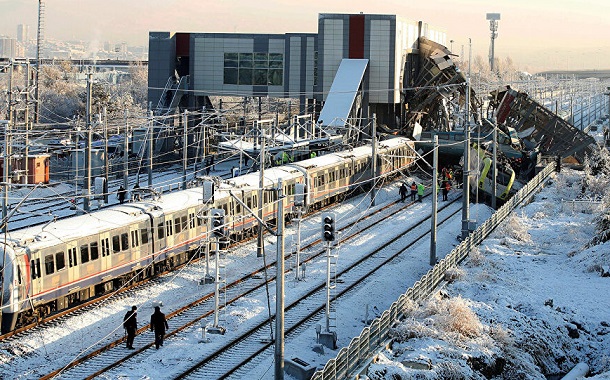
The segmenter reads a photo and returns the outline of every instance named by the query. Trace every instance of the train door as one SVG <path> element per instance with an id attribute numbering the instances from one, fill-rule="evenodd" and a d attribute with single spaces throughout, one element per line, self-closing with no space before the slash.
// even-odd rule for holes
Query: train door
<path id="1" fill-rule="evenodd" d="M 112 268 L 111 247 L 110 242 L 111 244 L 111 237 L 109 232 L 105 232 L 100 234 L 99 238 L 100 240 L 100 258 L 101 262 L 100 263 L 101 271 L 106 271 Z"/>
<path id="2" fill-rule="evenodd" d="M 78 256 L 78 245 L 77 241 L 73 241 L 66 244 L 67 264 L 67 283 L 73 283 L 79 279 L 80 272 Z M 74 288 L 68 288 L 70 293 Z M 74 287 L 78 289 L 78 286 Z"/>

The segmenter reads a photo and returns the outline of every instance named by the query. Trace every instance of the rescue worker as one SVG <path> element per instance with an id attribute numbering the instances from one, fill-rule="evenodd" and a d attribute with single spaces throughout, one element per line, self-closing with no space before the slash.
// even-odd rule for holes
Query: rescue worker
<path id="1" fill-rule="evenodd" d="M 411 191 L 411 201 L 414 203 L 417 192 L 417 186 L 415 182 L 413 182 L 410 187 Z"/>
<path id="2" fill-rule="evenodd" d="M 422 198 L 424 194 L 425 187 L 422 183 L 418 183 L 420 184 L 417 184 L 417 189 L 418 201 L 421 202 L 422 202 Z"/>
<path id="3" fill-rule="evenodd" d="M 117 192 L 117 197 L 121 205 L 122 204 L 123 204 L 126 197 L 126 194 L 127 192 L 123 186 L 120 186 L 120 187 Z"/>
<path id="4" fill-rule="evenodd" d="M 151 331 L 153 331 L 155 335 L 155 345 L 157 350 L 161 346 L 163 346 L 163 342 L 166 329 L 168 328 L 168 324 L 165 317 L 165 314 L 160 311 L 160 306 L 155 306 L 155 312 L 151 316 L 150 325 Z"/>
<path id="5" fill-rule="evenodd" d="M 450 189 L 450 182 L 448 181 L 443 181 L 441 186 L 442 188 L 443 201 L 447 201 L 448 199 L 448 193 Z"/>
<path id="6" fill-rule="evenodd" d="M 134 349 L 133 344 L 135 336 L 137 329 L 137 307 L 134 305 L 124 316 L 123 326 L 126 331 L 127 338 L 126 339 L 126 348 L 130 349 Z"/>
<path id="7" fill-rule="evenodd" d="M 408 190 L 406 184 L 403 182 L 400 187 L 399 189 L 399 193 L 401 198 L 401 202 L 405 203 L 404 202 L 407 196 L 407 192 Z"/>

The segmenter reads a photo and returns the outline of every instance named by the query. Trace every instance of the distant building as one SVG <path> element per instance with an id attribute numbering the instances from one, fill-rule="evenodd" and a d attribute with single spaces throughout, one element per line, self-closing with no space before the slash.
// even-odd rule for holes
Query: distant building
<path id="1" fill-rule="evenodd" d="M 18 24 L 17 27 L 17 41 L 23 44 L 27 44 L 29 40 L 29 26 L 24 24 Z"/>
<path id="2" fill-rule="evenodd" d="M 12 38 L 4 36 L 0 36 L 0 58 L 15 58 L 17 54 L 16 41 L 14 38 Z"/>
<path id="3" fill-rule="evenodd" d="M 446 34 L 421 22 L 412 22 L 394 15 L 360 14 L 320 14 L 318 20 L 318 33 L 255 34 L 158 32 L 149 32 L 148 96 L 153 108 L 172 109 L 176 107 L 198 109 L 210 102 L 207 96 L 222 95 L 245 96 L 267 96 L 299 99 L 301 112 L 327 102 L 333 81 L 357 82 L 344 84 L 363 95 L 361 110 L 375 112 L 379 121 L 389 125 L 396 124 L 396 114 L 403 109 L 400 95 L 406 76 L 410 74 L 409 60 L 416 54 L 418 37 L 424 36 L 441 44 L 446 44 Z M 349 99 L 351 106 L 360 99 Z"/>

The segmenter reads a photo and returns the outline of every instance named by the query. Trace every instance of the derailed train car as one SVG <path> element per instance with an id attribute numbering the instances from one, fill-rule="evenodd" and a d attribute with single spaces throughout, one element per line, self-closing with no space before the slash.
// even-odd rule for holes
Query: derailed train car
<path id="1" fill-rule="evenodd" d="M 153 276 L 167 269 L 187 263 L 208 233 L 207 210 L 217 208 L 225 210 L 227 226 L 232 239 L 239 240 L 254 234 L 257 224 L 254 217 L 232 196 L 237 197 L 253 211 L 258 205 L 259 173 L 253 173 L 231 179 L 217 189 L 213 204 L 202 205 L 202 187 L 197 187 L 164 195 L 159 199 L 128 203 L 42 225 L 12 231 L 0 236 L 0 265 L 2 270 L 1 325 L 2 334 L 78 304 L 91 298 L 115 291 L 126 284 Z M 284 189 L 286 214 L 289 219 L 293 210 L 296 184 L 305 184 L 305 206 L 312 210 L 333 202 L 349 193 L 371 186 L 371 146 L 364 146 L 265 170 L 264 189 L 275 189 L 281 178 Z M 391 176 L 410 166 L 416 160 L 412 142 L 402 137 L 379 142 L 377 153 L 377 176 Z M 276 216 L 276 192 L 263 190 L 263 214 L 266 221 L 272 222 Z"/>

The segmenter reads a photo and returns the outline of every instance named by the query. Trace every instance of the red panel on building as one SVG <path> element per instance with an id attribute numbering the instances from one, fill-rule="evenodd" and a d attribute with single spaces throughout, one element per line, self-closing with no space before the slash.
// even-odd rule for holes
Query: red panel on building
<path id="1" fill-rule="evenodd" d="M 183 56 L 181 57 L 189 56 L 190 44 L 190 33 L 176 33 L 176 56 Z"/>
<path id="2" fill-rule="evenodd" d="M 356 59 L 360 59 L 364 58 L 364 37 L 365 15 L 350 15 L 349 22 L 349 58 Z"/>

